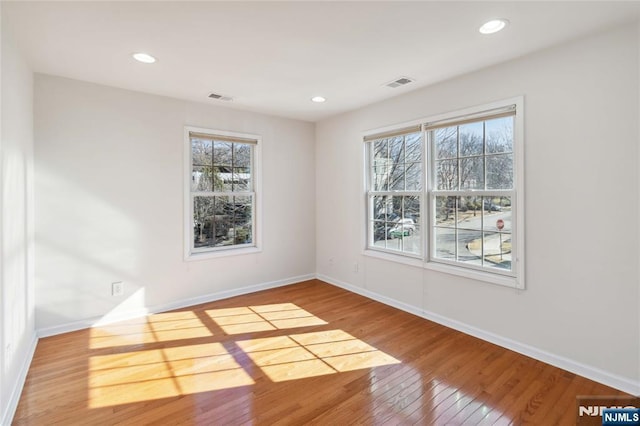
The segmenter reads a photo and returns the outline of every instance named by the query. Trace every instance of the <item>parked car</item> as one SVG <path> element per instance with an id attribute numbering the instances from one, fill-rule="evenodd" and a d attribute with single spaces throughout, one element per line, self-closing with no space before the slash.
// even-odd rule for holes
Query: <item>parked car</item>
<path id="1" fill-rule="evenodd" d="M 394 213 L 390 213 L 386 215 L 383 213 L 376 216 L 374 224 L 374 240 L 376 241 L 383 240 L 389 238 L 389 233 L 395 226 L 394 222 L 395 222 L 399 219 L 398 215 Z"/>
<path id="2" fill-rule="evenodd" d="M 406 218 L 398 221 L 395 225 L 389 232 L 389 238 L 399 238 L 403 236 L 408 236 L 412 235 L 415 231 L 415 224 L 413 220 L 414 219 Z"/>
<path id="3" fill-rule="evenodd" d="M 502 209 L 502 207 L 490 201 L 485 199 L 484 202 L 484 210 L 487 211 L 501 211 Z"/>

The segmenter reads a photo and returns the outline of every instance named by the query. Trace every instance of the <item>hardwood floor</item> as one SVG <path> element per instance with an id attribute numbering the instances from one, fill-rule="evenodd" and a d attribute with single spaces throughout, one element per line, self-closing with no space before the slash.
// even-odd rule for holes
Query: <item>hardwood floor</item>
<path id="1" fill-rule="evenodd" d="M 194 424 L 211 425 L 268 424 L 317 425 L 376 424 L 472 425 L 481 424 L 576 424 L 576 395 L 625 395 L 617 390 L 313 279 L 311 281 L 105 326 L 40 339 L 14 419 L 16 425 Z"/>

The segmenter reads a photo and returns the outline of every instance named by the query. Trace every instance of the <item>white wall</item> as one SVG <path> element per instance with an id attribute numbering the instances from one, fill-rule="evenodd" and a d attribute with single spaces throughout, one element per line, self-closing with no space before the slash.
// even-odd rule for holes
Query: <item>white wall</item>
<path id="1" fill-rule="evenodd" d="M 389 299 L 412 310 L 473 327 L 509 342 L 530 346 L 531 352 L 544 353 L 575 366 L 586 367 L 593 378 L 603 376 L 632 390 L 640 378 L 640 341 L 638 248 L 639 217 L 638 92 L 639 81 L 637 28 L 632 26 L 583 39 L 429 87 L 320 122 L 316 130 L 317 215 L 317 273 L 333 281 Z M 363 131 L 508 98 L 523 94 L 525 99 L 526 249 L 526 290 L 521 291 L 363 256 L 365 199 L 363 191 Z"/>
<path id="2" fill-rule="evenodd" d="M 33 162 L 33 83 L 32 72 L 19 53 L 3 19 L 2 26 L 1 60 L 0 153 L 0 424 L 8 424 L 15 410 L 26 372 L 35 347 L 33 281 L 33 214 L 32 168 Z"/>
<path id="3" fill-rule="evenodd" d="M 45 75 L 35 74 L 35 91 L 36 289 L 36 327 L 50 333 L 87 325 L 95 320 L 153 309 L 261 284 L 297 280 L 315 272 L 315 177 L 314 124 L 149 95 Z M 261 135 L 263 147 L 263 249 L 261 253 L 190 262 L 183 261 L 183 134 L 185 125 Z M 125 282 L 125 297 L 111 297 L 111 282 Z"/>

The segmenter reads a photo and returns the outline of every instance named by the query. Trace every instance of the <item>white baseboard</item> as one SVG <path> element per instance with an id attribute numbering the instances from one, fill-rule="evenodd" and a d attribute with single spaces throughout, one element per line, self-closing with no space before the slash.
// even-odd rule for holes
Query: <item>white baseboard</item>
<path id="1" fill-rule="evenodd" d="M 10 394 L 6 408 L 0 419 L 0 425 L 9 425 L 11 424 L 17 408 L 31 363 L 37 346 L 38 338 L 35 332 L 27 350 L 27 352 L 22 364 L 14 386 Z"/>
<path id="2" fill-rule="evenodd" d="M 534 347 L 478 328 L 426 310 L 421 309 L 365 289 L 332 278 L 318 273 L 317 278 L 328 283 L 410 313 L 497 345 L 582 376 L 633 395 L 640 395 L 640 382 L 599 369 L 556 354 L 551 353 Z"/>
<path id="3" fill-rule="evenodd" d="M 299 276 L 233 289 L 217 292 L 177 301 L 162 305 L 150 307 L 117 315 L 111 315 L 106 318 L 104 316 L 85 319 L 56 326 L 38 329 L 37 333 L 39 337 L 46 337 L 64 333 L 134 318 L 138 318 L 150 314 L 168 311 L 228 298 L 241 295 L 297 283 L 315 278 L 316 274 L 309 274 Z"/>

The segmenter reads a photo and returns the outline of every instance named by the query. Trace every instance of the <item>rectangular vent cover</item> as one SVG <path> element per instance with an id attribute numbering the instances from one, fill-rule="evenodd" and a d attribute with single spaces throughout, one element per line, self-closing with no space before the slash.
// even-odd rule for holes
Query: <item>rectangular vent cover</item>
<path id="1" fill-rule="evenodd" d="M 390 82 L 386 84 L 387 87 L 396 88 L 410 83 L 414 81 L 413 79 L 406 77 L 401 77 L 397 79 Z"/>

